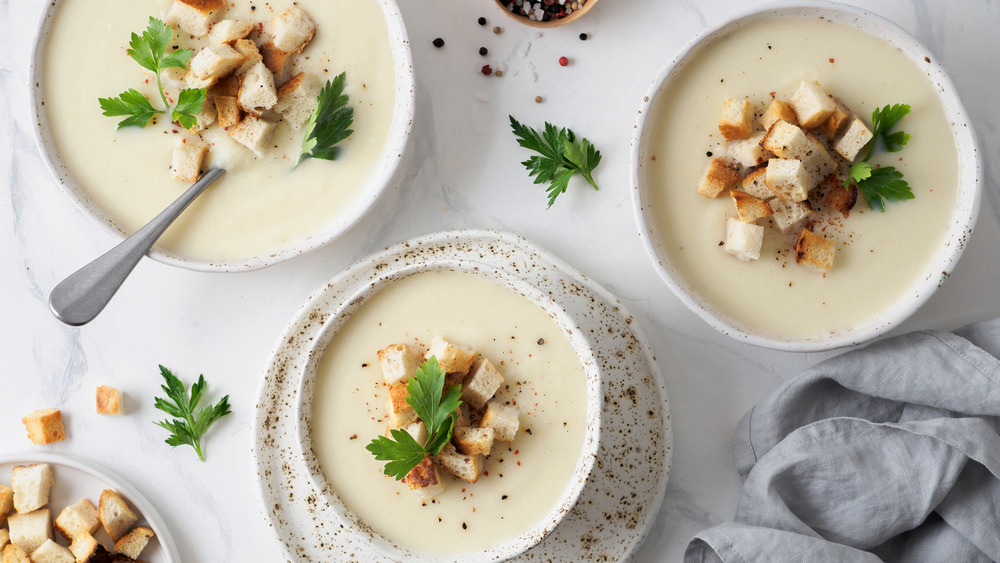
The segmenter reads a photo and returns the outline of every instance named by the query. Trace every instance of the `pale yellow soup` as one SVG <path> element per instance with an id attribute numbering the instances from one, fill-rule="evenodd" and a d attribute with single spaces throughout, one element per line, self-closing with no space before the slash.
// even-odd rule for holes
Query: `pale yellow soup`
<path id="1" fill-rule="evenodd" d="M 680 279 L 708 304 L 731 318 L 736 324 L 780 337 L 807 338 L 860 327 L 893 306 L 924 274 L 943 240 L 956 203 L 958 171 L 955 143 L 941 102 L 924 70 L 888 42 L 846 25 L 817 18 L 780 17 L 755 20 L 698 49 L 660 94 L 652 114 L 650 143 L 644 164 L 655 237 Z M 748 98 L 762 113 L 774 92 L 777 98 L 787 100 L 803 80 L 818 81 L 827 92 L 838 97 L 870 126 L 873 108 L 904 102 L 913 110 L 898 126 L 913 136 L 901 153 L 877 153 L 872 162 L 893 166 L 903 172 L 916 197 L 906 202 L 889 202 L 884 214 L 869 209 L 861 196 L 847 219 L 823 221 L 819 233 L 837 242 L 834 269 L 821 275 L 797 265 L 790 249 L 795 239 L 768 227 L 759 261 L 741 262 L 723 251 L 726 216 L 738 216 L 728 194 L 712 201 L 698 194 L 696 186 L 710 157 L 725 155 L 724 141 L 716 127 L 726 98 Z"/>
<path id="2" fill-rule="evenodd" d="M 319 86 L 344 71 L 354 114 L 353 135 L 341 143 L 342 151 L 337 161 L 311 159 L 293 170 L 304 133 L 281 121 L 263 159 L 229 138 L 217 124 L 201 134 L 211 148 L 204 168 L 223 167 L 227 172 L 178 219 L 156 246 L 160 251 L 194 261 L 236 262 L 286 250 L 327 229 L 357 201 L 382 152 L 392 120 L 395 92 L 394 68 L 387 26 L 381 7 L 373 0 L 236 0 L 221 17 L 267 24 L 273 16 L 296 3 L 317 22 L 317 34 L 301 55 L 295 55 L 278 83 L 302 70 Z M 131 0 L 124 2 L 104 2 L 96 0 L 63 0 L 57 9 L 44 50 L 43 97 L 51 135 L 59 156 L 84 192 L 126 234 L 136 231 L 188 188 L 190 183 L 171 180 L 169 167 L 176 137 L 193 137 L 161 117 L 145 128 L 130 127 L 115 130 L 121 118 L 103 116 L 97 98 L 114 97 L 132 87 L 143 93 L 158 108 L 162 106 L 153 75 L 125 54 L 131 33 L 144 31 L 151 16 L 163 20 L 171 3 L 163 0 Z M 172 45 L 198 50 L 208 42 L 175 29 Z M 165 72 L 165 90 L 169 98 L 175 98 L 183 71 L 172 69 Z"/>
<path id="3" fill-rule="evenodd" d="M 586 378 L 580 359 L 562 328 L 541 307 L 497 283 L 466 273 L 432 271 L 413 275 L 387 286 L 362 305 L 335 334 L 318 364 L 312 408 L 312 444 L 323 471 L 334 492 L 363 522 L 399 546 L 420 552 L 443 553 L 472 552 L 496 546 L 516 537 L 538 524 L 558 501 L 569 484 L 581 452 L 586 422 Z M 496 398 L 515 403 L 519 410 L 520 431 L 512 443 L 496 442 L 477 483 L 471 484 L 445 473 L 446 490 L 428 503 L 405 485 L 383 474 L 383 465 L 364 447 L 386 430 L 386 392 L 375 352 L 393 342 L 426 347 L 434 335 L 477 351 L 496 365 L 506 380 Z"/>

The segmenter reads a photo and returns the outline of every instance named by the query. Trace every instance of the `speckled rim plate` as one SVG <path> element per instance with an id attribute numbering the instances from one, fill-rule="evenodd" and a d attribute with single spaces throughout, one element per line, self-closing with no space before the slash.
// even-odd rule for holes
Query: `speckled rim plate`
<path id="1" fill-rule="evenodd" d="M 299 411 L 306 384 L 326 342 L 323 335 L 328 323 L 375 279 L 384 278 L 386 268 L 401 275 L 435 264 L 474 263 L 507 278 L 521 279 L 565 309 L 596 359 L 602 385 L 597 394 L 604 398 L 601 414 L 601 437 L 594 466 L 576 504 L 553 531 L 531 549 L 514 559 L 527 561 L 552 559 L 617 560 L 628 557 L 644 538 L 654 520 L 663 496 L 670 470 L 671 434 L 666 389 L 645 340 L 616 298 L 555 257 L 522 238 L 497 231 L 450 231 L 432 234 L 396 244 L 360 262 L 335 277 L 309 299 L 282 336 L 258 391 L 253 447 L 265 517 L 280 539 L 289 561 L 364 560 L 388 557 L 384 538 L 376 540 L 349 514 L 345 515 L 324 479 L 315 480 L 308 464 L 316 458 L 303 448 Z M 488 556 L 480 553 L 478 560 L 502 559 L 507 555 L 498 552 Z M 465 557 L 440 556 L 436 560 L 469 560 Z"/>
<path id="2" fill-rule="evenodd" d="M 150 563 L 182 563 L 174 541 L 162 518 L 151 503 L 136 489 L 122 478 L 107 470 L 67 454 L 50 452 L 26 451 L 0 455 L 0 481 L 9 482 L 13 466 L 46 463 L 52 467 L 54 484 L 50 492 L 50 501 L 46 507 L 50 508 L 52 519 L 56 517 L 63 508 L 84 498 L 90 499 L 96 506 L 103 489 L 113 489 L 122 494 L 139 516 L 138 524 L 147 525 L 156 533 L 141 554 L 141 559 Z M 98 536 L 99 541 L 103 533 L 102 529 Z M 107 549 L 113 546 L 105 545 Z"/>
<path id="3" fill-rule="evenodd" d="M 380 5 L 386 21 L 393 60 L 395 81 L 395 95 L 392 119 L 382 152 L 364 187 L 347 209 L 324 229 L 279 250 L 244 259 L 232 260 L 197 260 L 166 252 L 155 246 L 147 255 L 162 263 L 198 271 L 231 272 L 251 271 L 273 265 L 317 249 L 344 234 L 364 217 L 389 186 L 402 159 L 412 126 L 415 104 L 415 81 L 409 40 L 400 10 L 395 0 L 375 0 Z M 70 198 L 84 214 L 94 219 L 120 243 L 127 235 L 100 206 L 92 200 L 74 178 L 58 153 L 53 139 L 48 133 L 48 115 L 43 109 L 43 64 L 46 40 L 56 11 L 64 0 L 52 0 L 43 12 L 29 71 L 30 100 L 36 144 L 52 176 Z"/>
<path id="4" fill-rule="evenodd" d="M 784 351 L 818 351 L 860 344 L 892 330 L 916 311 L 948 277 L 964 250 L 977 218 L 981 200 L 982 166 L 977 139 L 955 87 L 936 57 L 899 26 L 869 11 L 835 2 L 806 0 L 777 2 L 754 8 L 702 33 L 684 48 L 655 79 L 643 99 L 637 115 L 631 143 L 631 171 L 634 214 L 643 244 L 656 272 L 686 306 L 719 331 L 739 341 Z M 947 234 L 921 279 L 888 309 L 867 323 L 848 330 L 808 338 L 791 338 L 755 329 L 738 322 L 702 298 L 697 291 L 669 262 L 656 231 L 646 187 L 644 165 L 648 160 L 646 138 L 654 120 L 652 116 L 660 94 L 673 77 L 702 46 L 736 30 L 751 21 L 770 17 L 821 17 L 849 25 L 886 40 L 917 63 L 937 89 L 957 143 L 959 175 L 956 205 Z"/>

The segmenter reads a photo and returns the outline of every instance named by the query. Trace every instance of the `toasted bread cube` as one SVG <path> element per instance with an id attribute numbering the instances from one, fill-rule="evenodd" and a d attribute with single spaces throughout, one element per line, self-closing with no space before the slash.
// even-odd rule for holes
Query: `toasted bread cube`
<path id="1" fill-rule="evenodd" d="M 263 57 L 257 46 L 253 41 L 246 39 L 239 39 L 233 42 L 233 49 L 242 56 L 244 61 L 236 70 L 234 74 L 240 76 L 244 74 L 259 62 L 263 62 Z"/>
<path id="2" fill-rule="evenodd" d="M 34 551 L 48 540 L 53 538 L 49 509 L 39 509 L 31 512 L 13 514 L 8 517 L 8 525 L 11 543 L 19 546 L 29 553 Z"/>
<path id="3" fill-rule="evenodd" d="M 239 124 L 241 119 L 241 111 L 238 104 L 237 97 L 233 96 L 215 96 L 213 99 L 217 113 L 219 122 L 219 126 L 227 130 Z"/>
<path id="4" fill-rule="evenodd" d="M 742 190 L 752 196 L 765 200 L 765 201 L 775 196 L 766 185 L 765 181 L 766 173 L 766 165 L 755 169 L 741 180 Z"/>
<path id="5" fill-rule="evenodd" d="M 834 140 L 838 134 L 851 117 L 851 111 L 837 98 L 831 97 L 835 107 L 834 111 L 823 123 L 820 129 L 828 140 Z"/>
<path id="6" fill-rule="evenodd" d="M 845 131 L 842 136 L 835 141 L 834 146 L 834 150 L 845 159 L 850 162 L 854 160 L 863 147 L 867 145 L 873 138 L 873 134 L 861 119 L 855 117 Z"/>
<path id="7" fill-rule="evenodd" d="M 788 201 L 803 201 L 807 199 L 810 187 L 810 179 L 802 162 L 798 160 L 778 158 L 770 159 L 766 169 L 765 182 L 767 186 L 778 198 Z"/>
<path id="8" fill-rule="evenodd" d="M 49 501 L 50 486 L 54 483 L 50 466 L 46 464 L 34 464 L 26 466 L 14 466 L 13 471 L 12 483 L 13 495 L 13 506 L 19 514 L 33 511 L 46 505 Z"/>
<path id="9" fill-rule="evenodd" d="M 316 30 L 316 25 L 305 11 L 297 7 L 291 7 L 272 19 L 269 30 L 272 36 L 272 40 L 275 47 L 288 53 L 300 53 L 314 37 Z"/>
<path id="10" fill-rule="evenodd" d="M 753 110 L 751 104 L 746 100 L 738 100 L 731 98 L 724 101 L 722 113 L 718 126 L 720 132 L 726 140 L 731 141 L 735 140 L 748 139 L 752 133 L 753 119 Z"/>
<path id="11" fill-rule="evenodd" d="M 2 563 L 32 563 L 27 552 L 16 544 L 9 544 L 3 548 L 3 556 Z"/>
<path id="12" fill-rule="evenodd" d="M 475 455 L 480 454 L 486 456 L 490 455 L 495 436 L 495 430 L 491 427 L 482 428 L 462 427 L 455 427 L 453 434 L 453 441 L 458 451 L 466 455 Z"/>
<path id="13" fill-rule="evenodd" d="M 259 157 L 263 157 L 269 140 L 275 129 L 275 124 L 252 115 L 247 115 L 241 122 L 231 128 L 228 134 L 229 137 L 248 148 Z"/>
<path id="14" fill-rule="evenodd" d="M 419 350 L 402 343 L 388 345 L 376 353 L 383 376 L 383 380 L 387 385 L 406 384 L 410 378 L 415 377 L 416 372 L 422 365 L 423 359 Z"/>
<path id="15" fill-rule="evenodd" d="M 0 552 L 1 554 L 6 545 L 10 543 L 10 539 L 9 532 L 10 531 L 5 528 L 0 529 Z"/>
<path id="16" fill-rule="evenodd" d="M 238 97 L 239 89 L 241 81 L 241 77 L 235 74 L 231 74 L 218 80 L 210 89 L 206 97 L 213 99 L 219 96 Z"/>
<path id="17" fill-rule="evenodd" d="M 97 507 L 87 499 L 83 499 L 63 509 L 55 520 L 54 527 L 64 538 L 71 541 L 78 535 L 82 533 L 94 534 L 100 525 Z"/>
<path id="18" fill-rule="evenodd" d="M 810 152 L 812 148 L 808 135 L 800 128 L 786 121 L 781 120 L 774 123 L 768 130 L 761 142 L 762 147 L 779 158 L 792 159 L 800 159 Z"/>
<path id="19" fill-rule="evenodd" d="M 133 559 L 137 559 L 150 540 L 154 535 L 153 529 L 143 526 L 138 526 L 131 531 L 116 542 L 114 548 L 114 552 L 124 555 Z"/>
<path id="20" fill-rule="evenodd" d="M 220 20 L 227 6 L 226 0 L 175 0 L 168 11 L 165 23 L 178 25 L 184 31 L 196 37 L 202 37 L 209 33 L 211 25 Z"/>
<path id="21" fill-rule="evenodd" d="M 484 358 L 474 364 L 468 377 L 462 387 L 462 400 L 477 409 L 481 409 L 494 395 L 502 384 L 504 380 L 502 375 L 489 360 Z"/>
<path id="22" fill-rule="evenodd" d="M 720 158 L 716 158 L 710 161 L 698 185 L 698 193 L 705 197 L 712 198 L 719 197 L 722 193 L 731 188 L 738 186 L 741 180 L 741 176 L 738 170 L 728 164 L 725 159 Z"/>
<path id="23" fill-rule="evenodd" d="M 31 553 L 30 558 L 33 563 L 76 563 L 76 558 L 68 548 L 58 544 L 51 539 L 49 539 Z"/>
<path id="24" fill-rule="evenodd" d="M 389 417 L 388 422 L 391 428 L 401 428 L 409 424 L 417 419 L 417 414 L 405 399 L 408 395 L 405 384 L 397 384 L 389 387 L 389 398 L 387 402 L 387 409 Z"/>
<path id="25" fill-rule="evenodd" d="M 745 168 L 751 168 L 766 163 L 769 158 L 773 155 L 763 147 L 760 144 L 766 132 L 762 131 L 752 135 L 747 140 L 742 140 L 732 141 L 728 143 L 727 152 L 728 156 Z"/>
<path id="26" fill-rule="evenodd" d="M 192 57 L 188 64 L 189 69 L 194 72 L 197 77 L 204 80 L 220 78 L 229 74 L 241 65 L 245 59 L 233 47 L 225 43 L 205 47 Z"/>
<path id="27" fill-rule="evenodd" d="M 116 542 L 134 525 L 138 518 L 126 501 L 116 492 L 110 489 L 105 489 L 101 494 L 98 505 L 99 519 L 109 537 Z"/>
<path id="28" fill-rule="evenodd" d="M 732 217 L 728 217 L 726 224 L 724 247 L 724 251 L 742 261 L 755 260 L 759 258 L 763 240 L 764 228 L 758 225 L 741 221 Z"/>
<path id="29" fill-rule="evenodd" d="M 259 62 L 244 74 L 239 90 L 238 101 L 243 110 L 258 117 L 262 114 L 263 110 L 273 108 L 277 102 L 277 93 L 274 82 L 274 76 L 266 67 L 263 62 Z"/>
<path id="30" fill-rule="evenodd" d="M 187 140 L 179 137 L 175 142 L 171 165 L 171 178 L 177 181 L 192 182 L 196 182 L 200 176 L 201 165 L 208 150 L 207 145 L 196 141 L 187 142 Z"/>
<path id="31" fill-rule="evenodd" d="M 808 229 L 803 229 L 795 244 L 795 260 L 799 264 L 817 272 L 824 273 L 832 269 L 836 250 L 834 241 L 813 233 Z"/>
<path id="32" fill-rule="evenodd" d="M 475 483 L 482 472 L 483 467 L 483 457 L 480 455 L 469 455 L 463 454 L 457 451 L 453 444 L 449 442 L 444 446 L 436 457 L 442 468 L 459 478 L 471 483 Z"/>
<path id="33" fill-rule="evenodd" d="M 75 557 L 78 563 L 90 561 L 98 552 L 100 544 L 96 540 L 90 533 L 83 532 L 77 535 L 72 541 L 69 547 L 70 551 Z"/>
<path id="34" fill-rule="evenodd" d="M 421 421 L 417 420 L 406 425 L 402 429 L 406 431 L 416 442 L 422 446 L 425 444 L 429 436 L 425 424 Z M 391 434 L 387 433 L 387 435 L 391 437 Z"/>
<path id="35" fill-rule="evenodd" d="M 252 22 L 243 22 L 236 20 L 227 19 L 221 20 L 213 24 L 208 35 L 208 40 L 210 44 L 217 44 L 230 43 L 240 39 L 246 38 L 253 30 L 255 26 Z"/>
<path id="36" fill-rule="evenodd" d="M 492 428 L 495 434 L 494 441 L 510 442 L 513 441 L 519 428 L 518 410 L 516 406 L 503 404 L 496 400 L 492 400 L 487 403 L 487 409 L 480 423 L 480 428 Z"/>
<path id="37" fill-rule="evenodd" d="M 211 100 L 206 99 L 202 103 L 202 109 L 199 113 L 195 115 L 196 121 L 195 125 L 186 130 L 190 133 L 195 134 L 209 127 L 215 121 L 217 114 L 214 105 Z"/>
<path id="38" fill-rule="evenodd" d="M 0 523 L 10 514 L 13 509 L 13 490 L 10 488 L 0 484 Z"/>
<path id="39" fill-rule="evenodd" d="M 801 202 L 790 202 L 778 198 L 774 198 L 768 202 L 773 212 L 771 218 L 775 226 L 783 233 L 787 233 L 796 229 L 813 211 L 807 201 Z"/>
<path id="40" fill-rule="evenodd" d="M 182 79 L 189 88 L 203 88 L 207 89 L 212 87 L 218 81 L 218 77 L 204 78 L 206 79 L 201 78 L 192 70 L 189 67 Z"/>
<path id="41" fill-rule="evenodd" d="M 814 129 L 822 125 L 837 108 L 833 101 L 817 82 L 802 81 L 799 87 L 788 101 L 794 109 L 800 125 L 805 129 Z"/>
<path id="42" fill-rule="evenodd" d="M 853 208 L 857 201 L 858 191 L 856 185 L 852 184 L 849 188 L 845 188 L 841 185 L 835 186 L 827 192 L 823 199 L 824 204 L 840 212 L 846 217 Z"/>
<path id="43" fill-rule="evenodd" d="M 769 130 L 776 121 L 784 121 L 792 125 L 798 125 L 798 119 L 794 110 L 791 105 L 784 101 L 775 99 L 771 103 L 763 115 L 761 116 L 760 121 L 765 130 Z"/>
<path id="44" fill-rule="evenodd" d="M 822 142 L 812 135 L 806 135 L 810 146 L 810 150 L 802 159 L 803 164 L 810 176 L 813 188 L 838 170 L 838 163 L 830 154 Z"/>
<path id="45" fill-rule="evenodd" d="M 42 445 L 65 440 L 65 431 L 60 410 L 48 408 L 37 410 L 22 418 L 22 422 L 26 428 L 28 437 L 35 445 Z"/>
<path id="46" fill-rule="evenodd" d="M 430 456 L 423 459 L 420 463 L 411 470 L 403 480 L 412 491 L 416 491 L 424 498 L 429 500 L 441 493 L 444 489 L 443 481 L 440 473 L 438 467 Z"/>
<path id="47" fill-rule="evenodd" d="M 290 54 L 278 48 L 270 41 L 260 45 L 260 53 L 266 68 L 276 75 L 282 75 L 285 65 Z"/>
<path id="48" fill-rule="evenodd" d="M 428 350 L 424 353 L 424 357 L 428 360 L 432 356 L 436 358 L 441 369 L 446 373 L 453 373 L 468 374 L 471 367 L 477 355 L 474 351 L 452 344 L 444 340 L 439 336 L 435 336 Z"/>
<path id="49" fill-rule="evenodd" d="M 109 386 L 101 385 L 96 388 L 96 410 L 98 414 L 107 415 L 119 415 L 123 414 L 123 397 L 120 390 Z"/>
<path id="50" fill-rule="evenodd" d="M 300 72 L 278 89 L 278 101 L 274 108 L 294 129 L 298 129 L 307 122 L 316 107 L 318 90 L 304 73 Z"/>
<path id="51" fill-rule="evenodd" d="M 736 189 L 730 190 L 730 194 L 733 200 L 739 214 L 740 220 L 747 223 L 755 223 L 758 219 L 772 215 L 773 212 L 768 203 L 762 199 L 751 195 L 745 192 Z"/>

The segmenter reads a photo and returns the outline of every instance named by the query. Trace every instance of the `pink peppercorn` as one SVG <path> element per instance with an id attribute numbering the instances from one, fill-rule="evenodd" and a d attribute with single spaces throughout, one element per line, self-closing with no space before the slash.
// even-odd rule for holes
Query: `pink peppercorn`
<path id="1" fill-rule="evenodd" d="M 484 65 L 481 70 L 481 71 L 484 75 L 488 75 L 492 74 L 493 71 L 490 65 Z"/>
<path id="2" fill-rule="evenodd" d="M 568 58 L 564 56 L 563 56 L 558 59 L 559 64 L 562 66 L 568 66 L 569 62 Z"/>

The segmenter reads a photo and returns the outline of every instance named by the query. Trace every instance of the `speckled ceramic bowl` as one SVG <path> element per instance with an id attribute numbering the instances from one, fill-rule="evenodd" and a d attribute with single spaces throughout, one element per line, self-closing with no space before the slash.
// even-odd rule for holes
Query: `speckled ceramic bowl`
<path id="1" fill-rule="evenodd" d="M 634 212 L 641 238 L 656 272 L 685 305 L 716 329 L 741 342 L 787 351 L 815 351 L 857 344 L 870 340 L 896 327 L 916 311 L 946 279 L 962 254 L 977 218 L 980 203 L 982 178 L 981 158 L 976 137 L 954 86 L 936 57 L 905 31 L 887 20 L 862 9 L 832 2 L 808 1 L 776 2 L 735 17 L 705 32 L 694 40 L 677 55 L 654 81 L 643 99 L 637 115 L 632 141 L 631 166 Z M 951 214 L 946 233 L 937 247 L 926 249 L 932 256 L 918 281 L 891 305 L 866 322 L 852 328 L 809 337 L 795 337 L 763 331 L 735 320 L 730 312 L 715 305 L 701 294 L 696 280 L 686 277 L 671 262 L 651 204 L 651 192 L 658 189 L 689 189 L 684 187 L 654 185 L 647 177 L 648 163 L 655 158 L 650 152 L 657 105 L 663 103 L 664 93 L 673 78 L 695 59 L 702 48 L 735 32 L 747 24 L 763 18 L 787 18 L 791 27 L 795 19 L 804 17 L 825 19 L 852 26 L 890 43 L 922 69 L 937 92 L 957 145 L 958 163 L 957 193 L 954 209 L 945 210 Z"/>
<path id="2" fill-rule="evenodd" d="M 581 541 L 588 543 L 594 556 L 608 561 L 626 557 L 639 543 L 652 523 L 664 491 L 670 463 L 670 433 L 665 390 L 643 338 L 635 333 L 630 317 L 613 297 L 593 291 L 590 281 L 571 273 L 568 267 L 516 236 L 486 231 L 455 231 L 428 235 L 392 246 L 341 272 L 309 299 L 282 337 L 259 389 L 253 451 L 257 464 L 265 514 L 291 557 L 318 560 L 414 559 L 438 561 L 496 561 L 515 557 L 557 559 L 577 555 Z M 311 429 L 313 382 L 319 361 L 332 336 L 362 304 L 394 281 L 428 270 L 456 270 L 484 278 L 526 297 L 545 311 L 563 329 L 580 359 L 587 377 L 586 427 L 582 449 L 573 477 L 547 515 L 523 534 L 500 545 L 473 553 L 440 555 L 416 554 L 373 531 L 344 505 L 325 478 L 312 448 Z M 609 513 L 628 515 L 609 519 Z M 600 431 L 609 424 L 614 432 Z"/>

